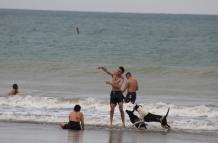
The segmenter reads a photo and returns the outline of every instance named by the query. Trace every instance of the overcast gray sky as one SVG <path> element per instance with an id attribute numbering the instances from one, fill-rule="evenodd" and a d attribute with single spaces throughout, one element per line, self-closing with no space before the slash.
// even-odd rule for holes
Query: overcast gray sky
<path id="1" fill-rule="evenodd" d="M 116 12 L 128 12 L 151 13 L 172 13 L 195 14 L 214 14 L 218 15 L 218 0 L 0 0 L 0 8 L 26 9 L 31 9 L 54 10 L 60 10 L 83 11 L 95 11 Z"/>

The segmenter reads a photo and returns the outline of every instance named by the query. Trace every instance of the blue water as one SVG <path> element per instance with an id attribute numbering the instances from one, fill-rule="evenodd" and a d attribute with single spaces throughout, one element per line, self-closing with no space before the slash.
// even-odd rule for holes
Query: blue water
<path id="1" fill-rule="evenodd" d="M 113 70 L 122 64 L 126 69 L 126 71 L 131 71 L 140 82 L 140 94 L 143 95 L 196 95 L 200 96 L 217 95 L 218 75 L 218 16 L 202 15 L 174 15 L 152 14 L 104 13 L 72 12 L 48 11 L 12 10 L 0 9 L 0 63 L 1 93 L 4 94 L 9 86 L 14 82 L 20 83 L 25 88 L 44 92 L 46 91 L 61 90 L 74 93 L 79 96 L 90 96 L 86 93 L 102 96 L 108 92 L 108 88 L 104 84 L 104 80 L 109 79 L 99 71 L 95 70 L 97 65 L 104 65 Z M 79 33 L 75 30 L 79 27 Z M 68 96 L 64 94 L 60 96 Z"/>
<path id="2" fill-rule="evenodd" d="M 134 64 L 143 65 L 147 64 L 169 66 L 211 66 L 218 67 L 218 16 L 173 15 L 143 14 L 96 13 L 68 12 L 33 11 L 15 10 L 0 10 L 0 31 L 1 35 L 0 39 L 1 45 L 0 50 L 1 63 L 31 63 L 58 62 L 74 64 L 95 64 L 100 62 L 106 64 L 116 64 L 129 65 Z M 80 34 L 76 34 L 76 27 L 80 28 Z"/>

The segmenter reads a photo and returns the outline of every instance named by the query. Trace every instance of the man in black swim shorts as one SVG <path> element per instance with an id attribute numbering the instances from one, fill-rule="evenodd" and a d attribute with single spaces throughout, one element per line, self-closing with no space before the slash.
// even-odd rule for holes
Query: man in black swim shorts
<path id="1" fill-rule="evenodd" d="M 117 71 L 116 71 L 113 73 L 109 71 L 104 67 L 103 66 L 99 66 L 98 69 L 102 69 L 105 73 L 109 74 L 112 78 L 112 81 L 106 81 L 106 84 L 110 85 L 112 88 L 112 90 L 110 96 L 110 123 L 109 127 L 112 128 L 112 124 L 113 120 L 114 110 L 117 104 L 119 105 L 120 114 L 121 114 L 122 123 L 122 127 L 125 127 L 125 115 L 123 109 L 123 95 L 121 90 L 122 84 L 123 86 L 124 79 L 122 75 L 124 72 L 124 68 L 122 66 L 118 67 Z"/>
<path id="2" fill-rule="evenodd" d="M 126 97 L 124 97 L 125 99 L 125 103 L 126 103 L 130 102 L 134 104 L 136 100 L 136 92 L 127 92 Z"/>
<path id="3" fill-rule="evenodd" d="M 134 104 L 136 99 L 136 92 L 138 89 L 138 83 L 136 79 L 134 78 L 133 77 L 131 73 L 129 72 L 127 72 L 126 75 L 127 81 L 123 90 L 124 93 L 126 89 L 127 90 L 127 94 L 125 98 L 125 101 L 126 103 L 131 102 Z"/>
<path id="4" fill-rule="evenodd" d="M 121 91 L 111 91 L 110 96 L 110 104 L 114 104 L 115 106 L 118 102 L 118 104 L 121 102 L 123 102 L 123 95 Z"/>

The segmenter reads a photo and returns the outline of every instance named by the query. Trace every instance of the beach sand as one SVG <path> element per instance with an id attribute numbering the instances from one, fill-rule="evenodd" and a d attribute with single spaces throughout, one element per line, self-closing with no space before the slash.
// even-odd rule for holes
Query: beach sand
<path id="1" fill-rule="evenodd" d="M 54 124 L 40 124 L 26 123 L 4 122 L 0 122 L 0 138 L 2 143 L 44 143 L 103 143 L 140 143 L 144 142 L 161 143 L 185 143 L 183 142 L 190 143 L 217 143 L 218 141 L 217 132 L 209 133 L 201 133 L 179 132 L 167 132 L 162 130 L 158 131 L 152 131 L 146 130 L 146 131 L 131 129 L 118 129 L 120 128 L 111 129 L 99 127 L 87 127 L 87 129 L 83 131 L 76 131 L 64 130 L 60 129 L 58 125 Z"/>

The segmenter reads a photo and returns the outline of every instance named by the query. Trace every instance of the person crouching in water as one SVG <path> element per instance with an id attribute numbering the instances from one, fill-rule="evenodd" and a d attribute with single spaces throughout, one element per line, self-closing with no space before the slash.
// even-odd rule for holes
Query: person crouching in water
<path id="1" fill-rule="evenodd" d="M 67 129 L 78 130 L 82 130 L 80 129 L 84 130 L 84 116 L 82 112 L 80 112 L 81 108 L 81 106 L 79 105 L 75 105 L 74 107 L 74 111 L 69 114 L 69 122 L 67 124 L 61 123 L 60 122 L 60 127 L 61 125 L 62 129 Z"/>
<path id="2" fill-rule="evenodd" d="M 7 94 L 10 96 L 17 95 L 19 92 L 18 88 L 19 88 L 17 84 L 13 84 L 12 86 L 12 90 Z"/>

